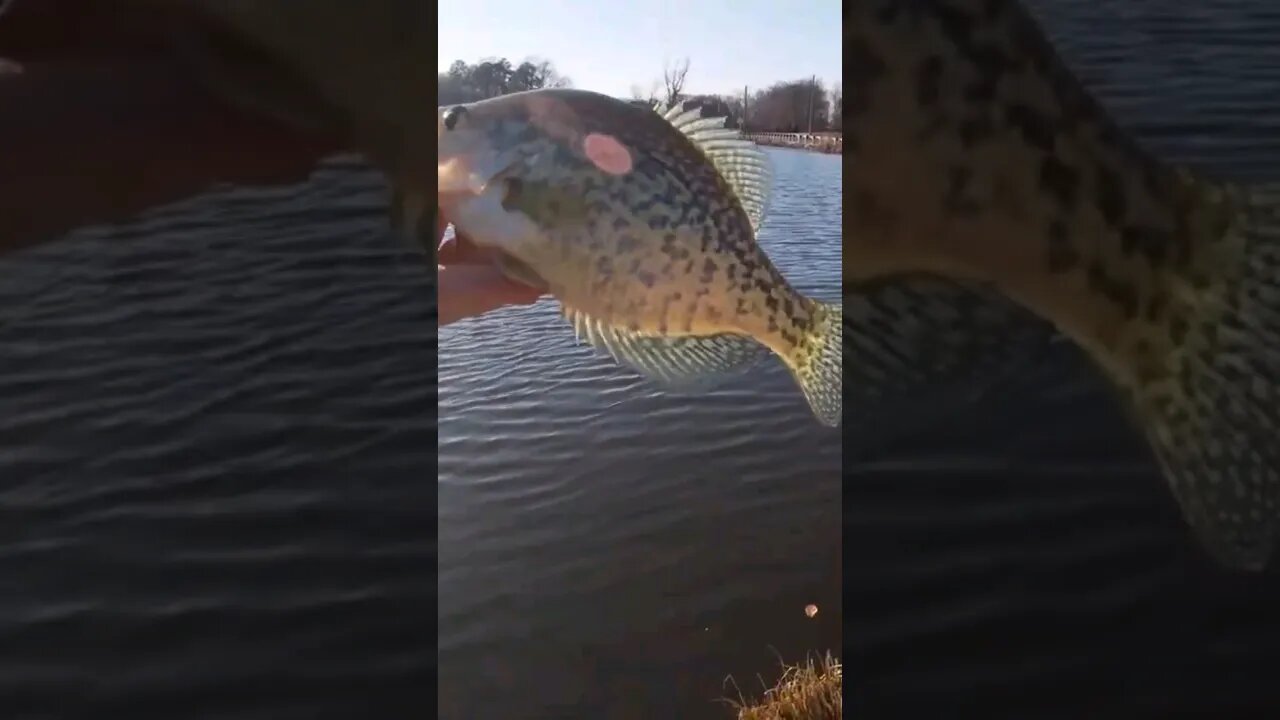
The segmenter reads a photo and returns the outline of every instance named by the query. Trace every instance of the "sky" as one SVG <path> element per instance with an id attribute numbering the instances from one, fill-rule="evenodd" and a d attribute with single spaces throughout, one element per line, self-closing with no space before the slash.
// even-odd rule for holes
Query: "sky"
<path id="1" fill-rule="evenodd" d="M 531 56 L 549 61 L 578 88 L 629 98 L 634 85 L 647 92 L 655 81 L 661 81 L 664 64 L 690 59 L 685 93 L 741 94 L 744 84 L 753 92 L 774 83 L 817 76 L 827 88 L 840 81 L 842 57 L 840 0 L 545 0 L 442 0 L 439 4 L 439 71 L 444 71 L 457 59 L 473 64 L 485 57 L 505 57 L 515 64 Z"/>

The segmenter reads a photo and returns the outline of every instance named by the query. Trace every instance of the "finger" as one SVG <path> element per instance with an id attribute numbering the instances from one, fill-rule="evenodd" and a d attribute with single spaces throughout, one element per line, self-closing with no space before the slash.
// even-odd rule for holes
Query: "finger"
<path id="1" fill-rule="evenodd" d="M 445 265 L 492 265 L 494 261 L 494 254 L 490 251 L 483 249 L 471 240 L 469 236 L 459 232 L 455 226 L 454 236 L 442 242 L 438 248 L 438 263 Z M 438 230 L 438 234 L 443 234 L 443 230 Z"/>
<path id="2" fill-rule="evenodd" d="M 439 264 L 450 265 L 491 265 L 494 261 L 494 253 L 483 248 L 474 242 L 469 235 L 463 232 L 455 225 L 453 237 L 447 240 L 443 237 L 450 222 L 438 203 L 436 215 L 437 255 Z M 446 195 L 440 195 L 441 200 L 446 199 Z"/>
<path id="3" fill-rule="evenodd" d="M 540 297 L 539 291 L 509 280 L 490 267 L 465 266 L 439 267 L 438 324 L 445 325 L 469 317 L 474 317 L 504 306 L 532 304 Z"/>

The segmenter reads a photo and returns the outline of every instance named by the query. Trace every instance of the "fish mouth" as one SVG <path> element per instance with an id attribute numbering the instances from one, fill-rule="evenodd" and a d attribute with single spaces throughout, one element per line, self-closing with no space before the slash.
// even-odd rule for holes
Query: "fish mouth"
<path id="1" fill-rule="evenodd" d="M 438 159 L 438 192 L 442 197 L 454 194 L 480 194 L 487 185 L 487 181 L 483 180 L 473 171 L 468 168 L 462 158 Z"/>
<path id="2" fill-rule="evenodd" d="M 509 279 L 545 292 L 550 285 L 527 264 L 505 249 L 497 238 L 484 236 L 493 233 L 493 228 L 467 228 L 465 220 L 474 209 L 467 206 L 478 200 L 492 213 L 505 214 L 505 210 L 497 206 L 505 200 L 506 188 L 503 182 L 515 176 L 523 166 L 523 160 L 519 153 L 509 152 L 505 153 L 477 152 L 473 148 L 467 152 L 450 153 L 441 151 L 438 157 L 438 181 L 436 242 L 437 254 L 448 261 L 472 263 L 490 262 Z M 448 242 L 444 237 L 446 229 L 451 223 L 454 229 L 453 238 Z"/>
<path id="3" fill-rule="evenodd" d="M 498 165 L 496 170 L 486 173 L 471 166 L 463 156 L 438 160 L 438 192 L 442 198 L 450 196 L 479 196 L 513 173 L 519 163 L 514 158 Z"/>
<path id="4" fill-rule="evenodd" d="M 438 205 L 435 209 L 435 239 L 437 255 L 443 263 L 477 264 L 484 263 L 491 264 L 510 280 L 544 292 L 549 292 L 549 285 L 545 279 L 524 262 L 500 249 L 477 242 L 460 226 L 452 222 L 444 209 Z M 454 230 L 453 238 L 445 239 L 447 229 L 451 224 Z"/>

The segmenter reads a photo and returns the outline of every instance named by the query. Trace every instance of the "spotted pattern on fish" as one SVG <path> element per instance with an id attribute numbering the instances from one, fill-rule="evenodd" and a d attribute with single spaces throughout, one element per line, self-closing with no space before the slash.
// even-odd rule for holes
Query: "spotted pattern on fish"
<path id="1" fill-rule="evenodd" d="M 454 169 L 499 154 L 504 169 L 483 180 L 481 195 L 501 187 L 502 222 L 529 224 L 518 239 L 512 234 L 500 249 L 541 278 L 587 341 L 657 379 L 686 368 L 694 358 L 717 358 L 711 369 L 721 370 L 751 353 L 727 351 L 727 336 L 738 336 L 770 348 L 792 371 L 819 419 L 834 426 L 840 420 L 840 307 L 811 300 L 793 289 L 756 241 L 756 228 L 763 211 L 759 149 L 731 132 L 715 131 L 724 119 L 702 118 L 675 108 L 662 114 L 592 92 L 558 89 L 515 94 L 467 105 L 450 129 L 443 126 L 448 108 L 440 111 L 443 183 L 460 182 Z M 625 155 L 625 172 L 612 172 L 591 155 L 591 143 Z M 467 200 L 445 213 L 456 222 L 467 222 Z M 498 221 L 491 206 L 471 222 Z M 652 365 L 657 356 L 671 360 L 663 370 Z M 705 338 L 704 342 L 672 342 L 677 338 Z"/>
<path id="2" fill-rule="evenodd" d="M 1272 554 L 1280 521 L 1280 306 L 1279 199 L 1274 189 L 1219 183 L 1162 162 L 1121 129 L 1066 67 L 1030 13 L 1015 0 L 854 0 L 845 7 L 845 48 L 854 67 L 846 86 L 854 112 L 846 115 L 847 209 L 843 263 L 846 284 L 919 273 L 988 286 L 1054 324 L 1094 358 L 1144 429 L 1188 520 L 1211 555 L 1234 567 L 1260 569 Z"/>
<path id="3" fill-rule="evenodd" d="M 608 133 L 624 146 L 658 148 L 635 158 L 632 172 L 623 177 L 603 178 L 597 173 L 566 173 L 537 184 L 525 182 L 509 187 L 509 208 L 520 210 L 546 230 L 557 230 L 555 246 L 537 251 L 580 263 L 576 273 L 548 279 L 559 295 L 608 323 L 633 323 L 661 334 L 695 333 L 708 326 L 720 330 L 726 321 L 751 329 L 771 328 L 783 344 L 794 346 L 809 328 L 811 303 L 799 296 L 758 246 L 748 218 L 722 179 L 685 137 L 657 120 L 652 111 L 616 102 L 582 102 L 573 118 L 547 117 L 541 123 L 563 123 L 575 138 L 597 132 Z M 571 142 L 557 142 L 546 149 L 568 166 L 587 162 Z M 534 116 L 541 110 L 554 113 L 554 104 L 512 105 L 532 132 L 539 125 Z M 653 291 L 658 278 L 665 280 L 666 291 L 656 296 Z M 638 238 L 657 237 L 657 253 Z M 595 302 L 607 285 L 610 291 L 603 307 Z M 567 220 L 574 223 L 572 232 L 563 231 Z M 545 257 L 524 260 L 535 266 Z"/>

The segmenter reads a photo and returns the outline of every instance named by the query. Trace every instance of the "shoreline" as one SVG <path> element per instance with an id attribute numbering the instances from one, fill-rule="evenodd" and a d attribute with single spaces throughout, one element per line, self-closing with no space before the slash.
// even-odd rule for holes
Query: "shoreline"
<path id="1" fill-rule="evenodd" d="M 802 663 L 783 666 L 783 673 L 772 688 L 766 690 L 759 699 L 749 700 L 741 695 L 738 699 L 729 701 L 736 711 L 736 720 L 840 720 L 842 716 L 842 663 L 829 652 L 819 657 L 810 656 Z"/>
<path id="2" fill-rule="evenodd" d="M 843 154 L 842 132 L 787 133 L 777 132 L 743 132 L 743 137 L 763 146 L 783 147 L 827 154 Z"/>

